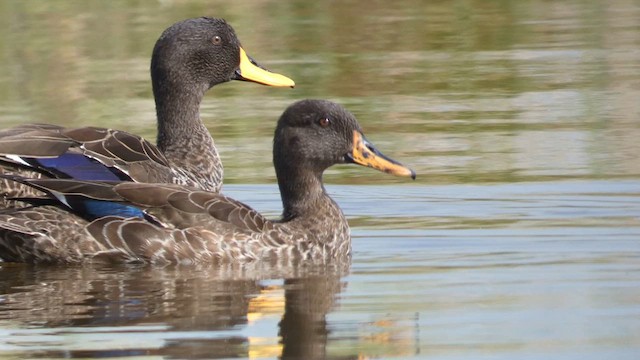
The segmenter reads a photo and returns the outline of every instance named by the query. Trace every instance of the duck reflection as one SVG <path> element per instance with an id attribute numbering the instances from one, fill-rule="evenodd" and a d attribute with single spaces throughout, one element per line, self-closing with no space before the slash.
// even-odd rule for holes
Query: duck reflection
<path id="1" fill-rule="evenodd" d="M 58 341 L 34 349 L 28 345 L 23 348 L 33 358 L 62 356 L 70 358 L 154 355 L 172 358 L 278 357 L 288 359 L 325 359 L 328 335 L 326 316 L 334 307 L 336 297 L 347 284 L 341 279 L 349 272 L 349 261 L 341 261 L 337 263 L 274 269 L 262 264 L 246 264 L 241 267 L 192 267 L 104 266 L 98 265 L 70 268 L 5 264 L 0 265 L 0 329 L 27 329 L 48 334 L 52 331 L 57 335 L 68 333 L 79 334 L 63 344 Z M 98 334 L 106 343 L 93 346 L 80 335 Z M 252 329 L 257 322 L 262 325 Z"/>

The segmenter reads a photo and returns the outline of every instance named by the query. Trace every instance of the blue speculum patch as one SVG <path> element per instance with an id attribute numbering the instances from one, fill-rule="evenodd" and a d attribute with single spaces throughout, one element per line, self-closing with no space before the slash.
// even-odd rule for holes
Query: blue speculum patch
<path id="1" fill-rule="evenodd" d="M 119 181 L 124 180 L 116 175 L 111 169 L 97 161 L 90 159 L 82 154 L 66 153 L 54 158 L 25 158 L 26 161 L 40 168 L 43 168 L 53 173 L 63 174 L 73 179 L 101 181 Z"/>

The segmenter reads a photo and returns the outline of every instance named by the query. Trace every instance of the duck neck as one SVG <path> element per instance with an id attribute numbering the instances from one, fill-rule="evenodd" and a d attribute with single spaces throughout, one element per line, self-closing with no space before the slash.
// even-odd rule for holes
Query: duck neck
<path id="1" fill-rule="evenodd" d="M 283 221 L 289 221 L 293 219 L 304 217 L 317 217 L 323 215 L 318 213 L 319 209 L 330 209 L 337 208 L 336 204 L 327 194 L 322 182 L 322 173 L 306 172 L 292 172 L 288 171 L 285 175 L 278 174 L 278 182 L 283 205 Z"/>
<path id="2" fill-rule="evenodd" d="M 185 145 L 185 142 L 190 142 L 194 134 L 204 133 L 208 133 L 204 125 L 200 119 L 199 109 L 204 93 L 203 91 L 197 91 L 172 84 L 167 86 L 158 86 L 154 82 L 154 93 L 158 123 L 158 132 L 157 143 L 159 148 L 165 153 L 170 152 L 177 147 Z"/>
<path id="3" fill-rule="evenodd" d="M 158 133 L 157 138 L 157 145 L 173 166 L 182 168 L 193 174 L 195 179 L 208 179 L 213 173 L 217 176 L 222 177 L 220 172 L 221 166 L 219 157 L 212 138 L 208 130 L 200 119 L 199 108 L 206 89 L 194 87 L 188 88 L 181 84 L 168 81 L 162 83 L 162 79 L 154 79 L 153 88 L 156 105 Z M 211 179 L 206 181 L 214 183 L 222 179 Z"/>

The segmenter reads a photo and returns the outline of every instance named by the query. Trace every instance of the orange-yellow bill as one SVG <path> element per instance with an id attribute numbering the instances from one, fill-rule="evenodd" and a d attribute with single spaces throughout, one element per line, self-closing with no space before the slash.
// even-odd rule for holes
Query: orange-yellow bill
<path id="1" fill-rule="evenodd" d="M 271 72 L 261 67 L 252 59 L 248 56 L 242 47 L 240 49 L 240 64 L 238 69 L 236 72 L 239 81 L 240 80 L 250 81 L 266 85 L 278 87 L 294 87 L 295 85 L 293 80 L 283 75 Z"/>
<path id="2" fill-rule="evenodd" d="M 353 137 L 353 148 L 348 157 L 350 161 L 360 165 L 370 167 L 397 176 L 409 176 L 415 180 L 416 174 L 413 170 L 390 158 L 389 158 L 376 149 L 373 145 L 366 140 L 361 132 L 354 130 Z"/>

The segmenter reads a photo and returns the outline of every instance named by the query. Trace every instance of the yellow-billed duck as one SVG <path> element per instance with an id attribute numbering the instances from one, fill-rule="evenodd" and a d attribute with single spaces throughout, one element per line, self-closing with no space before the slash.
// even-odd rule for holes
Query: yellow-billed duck
<path id="1" fill-rule="evenodd" d="M 31 262 L 81 262 L 89 259 L 127 262 L 180 263 L 267 261 L 275 262 L 320 261 L 349 257 L 351 249 L 350 233 L 347 221 L 337 203 L 327 194 L 322 181 L 323 172 L 333 164 L 354 163 L 399 176 L 415 177 L 414 171 L 385 156 L 366 140 L 356 118 L 340 105 L 325 100 L 302 100 L 288 107 L 278 121 L 273 144 L 273 160 L 284 209 L 281 220 L 270 220 L 248 206 L 221 194 L 170 184 L 150 184 L 127 182 L 103 182 L 61 179 L 13 179 L 47 193 L 45 198 L 23 199 L 33 205 L 20 209 L 10 209 L 0 214 L 0 257 L 6 261 Z"/>
<path id="2" fill-rule="evenodd" d="M 157 114 L 157 146 L 136 135 L 113 129 L 89 127 L 70 129 L 54 125 L 28 124 L 0 131 L 0 173 L 45 178 L 70 178 L 84 180 L 150 182 L 181 184 L 217 193 L 222 185 L 223 168 L 211 135 L 199 117 L 199 106 L 206 91 L 215 85 L 234 80 L 241 80 L 279 87 L 294 87 L 294 82 L 285 76 L 267 71 L 246 54 L 232 27 L 222 19 L 204 17 L 181 21 L 166 29 L 157 41 L 153 50 L 150 69 Z M 3 180 L 0 183 L 0 193 L 6 198 L 30 194 L 23 185 Z M 11 206 L 6 200 L 4 206 Z"/>

